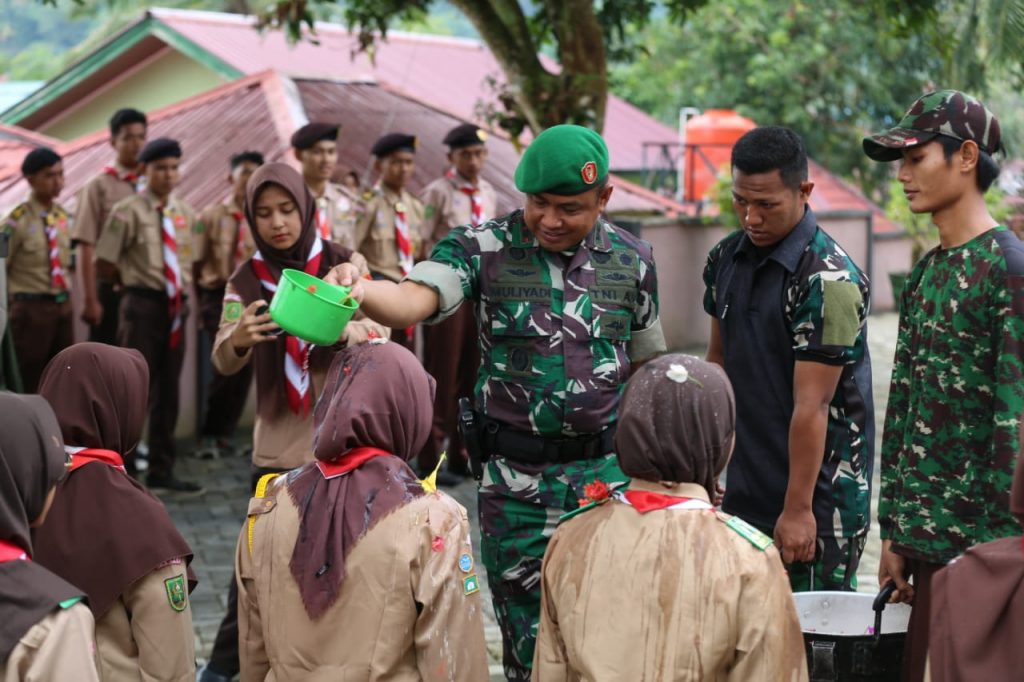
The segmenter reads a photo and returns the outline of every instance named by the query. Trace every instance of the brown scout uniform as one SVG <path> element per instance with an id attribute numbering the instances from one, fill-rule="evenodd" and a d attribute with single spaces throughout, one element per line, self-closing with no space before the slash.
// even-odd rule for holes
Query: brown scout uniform
<path id="1" fill-rule="evenodd" d="M 115 206 L 96 247 L 96 258 L 116 265 L 123 290 L 119 319 L 117 345 L 140 350 L 150 369 L 149 414 L 150 476 L 171 476 L 175 457 L 174 433 L 179 407 L 179 379 L 185 352 L 185 334 L 175 348 L 170 348 L 171 325 L 164 267 L 162 218 L 158 211 L 159 201 L 150 191 L 128 197 Z M 172 196 L 167 202 L 174 221 L 183 304 L 190 286 L 192 266 L 191 234 L 195 220 L 193 211 L 188 204 Z M 182 306 L 182 332 L 184 332 L 187 306 Z"/>
<path id="2" fill-rule="evenodd" d="M 435 412 L 432 433 L 418 459 L 421 470 L 431 471 L 435 468 L 446 438 L 450 439 L 447 453 L 455 469 L 466 469 L 461 436 L 457 429 L 458 399 L 472 396 L 480 363 L 477 326 L 473 306 L 463 305 L 450 317 L 438 325 L 424 325 L 424 368 L 436 379 Z M 440 177 L 429 184 L 420 195 L 425 210 L 421 231 L 423 241 L 421 255 L 426 259 L 436 243 L 448 235 L 453 227 L 473 223 L 473 201 L 451 178 Z M 490 182 L 480 179 L 477 184 L 485 220 L 496 216 L 496 193 Z"/>
<path id="3" fill-rule="evenodd" d="M 156 569 L 131 585 L 96 623 L 97 666 L 103 682 L 137 682 L 140 678 L 170 682 L 193 682 L 195 675 L 194 635 L 191 609 L 186 589 L 174 600 L 166 582 L 185 577 L 186 569 L 184 562 L 179 560 Z"/>
<path id="4" fill-rule="evenodd" d="M 357 221 L 362 213 L 362 201 L 348 189 L 340 185 L 328 182 L 322 195 L 316 198 L 319 222 L 319 211 L 325 211 L 330 227 L 331 235 L 330 240 L 342 246 L 354 250 L 355 233 Z"/>
<path id="5" fill-rule="evenodd" d="M 99 682 L 93 651 L 94 622 L 89 608 L 83 603 L 79 602 L 65 609 L 59 609 L 46 616 L 24 634 L 9 655 L 0 674 L 0 682 L 23 682 L 29 680 L 74 680 L 84 682 Z"/>
<path id="6" fill-rule="evenodd" d="M 444 493 L 427 494 L 393 511 L 369 530 L 346 557 L 346 577 L 336 601 L 317 621 L 310 621 L 296 583 L 288 568 L 299 528 L 299 513 L 283 485 L 271 483 L 265 497 L 252 498 L 249 509 L 252 520 L 252 553 L 249 549 L 248 525 L 242 528 L 235 557 L 239 588 L 239 633 L 242 682 L 312 679 L 341 679 L 352 682 L 386 679 L 393 682 L 445 681 L 476 682 L 489 679 L 481 612 L 483 607 L 471 549 L 469 524 L 465 509 Z"/>
<path id="7" fill-rule="evenodd" d="M 15 208 L 8 216 L 2 229 L 8 232 L 10 237 L 7 264 L 8 288 L 10 300 L 9 322 L 25 391 L 34 394 L 43 369 L 52 357 L 73 343 L 73 316 L 69 293 L 71 281 L 71 255 L 68 216 L 64 208 L 54 202 L 48 216 L 43 206 L 31 198 Z M 55 288 L 52 283 L 49 244 L 45 229 L 47 218 L 57 226 L 57 241 L 66 288 Z"/>
<path id="8" fill-rule="evenodd" d="M 628 505 L 613 499 L 566 522 L 557 529 L 546 553 L 542 571 L 542 609 L 533 669 L 533 682 L 671 680 L 803 682 L 808 679 L 802 634 L 788 582 L 776 548 L 769 544 L 763 551 L 725 524 L 714 510 L 668 509 L 641 514 Z M 699 484 L 683 483 L 670 489 L 634 478 L 629 489 L 674 495 L 708 502 L 707 492 Z"/>
<path id="9" fill-rule="evenodd" d="M 101 172 L 86 184 L 79 192 L 71 236 L 73 241 L 96 246 L 115 204 L 137 192 L 137 178 L 117 162 L 111 167 L 117 172 L 117 177 L 106 171 Z M 90 340 L 115 345 L 120 295 L 114 290 L 114 283 L 102 281 L 97 274 L 97 282 L 99 301 L 104 311 L 103 320 L 99 326 L 90 330 Z"/>
<path id="10" fill-rule="evenodd" d="M 233 200 L 209 207 L 199 216 L 194 237 L 196 290 L 198 295 L 201 327 L 207 334 L 211 344 L 219 329 L 226 283 L 237 266 L 247 261 L 257 250 L 250 225 L 244 223 L 244 212 Z M 228 440 L 233 436 L 245 405 L 252 379 L 251 367 L 246 366 L 233 375 L 223 375 L 215 369 L 206 402 L 207 408 L 205 420 L 200 431 L 201 436 Z"/>

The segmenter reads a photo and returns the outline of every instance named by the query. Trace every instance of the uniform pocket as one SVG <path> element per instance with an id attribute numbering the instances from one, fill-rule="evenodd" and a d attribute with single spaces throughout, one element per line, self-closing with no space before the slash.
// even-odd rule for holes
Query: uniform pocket
<path id="1" fill-rule="evenodd" d="M 489 354 L 490 364 L 497 377 L 514 378 L 517 382 L 536 383 L 544 381 L 545 375 L 538 366 L 537 359 L 550 345 L 555 326 L 550 306 L 527 301 L 506 301 L 489 308 L 492 345 Z"/>

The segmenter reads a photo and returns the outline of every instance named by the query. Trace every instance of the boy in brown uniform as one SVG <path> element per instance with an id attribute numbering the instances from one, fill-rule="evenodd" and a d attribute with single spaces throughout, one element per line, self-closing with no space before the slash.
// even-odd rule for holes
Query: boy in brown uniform
<path id="1" fill-rule="evenodd" d="M 120 109 L 110 118 L 111 144 L 116 154 L 114 163 L 107 166 L 82 189 L 78 198 L 71 237 L 78 248 L 77 261 L 80 265 L 84 303 L 82 319 L 91 327 L 89 341 L 116 344 L 119 295 L 112 282 L 97 278 L 94 262 L 95 246 L 115 204 L 137 192 L 139 181 L 137 171 L 138 155 L 145 143 L 147 131 L 146 115 L 136 109 Z"/>
<path id="2" fill-rule="evenodd" d="M 10 298 L 10 326 L 25 392 L 35 393 L 41 373 L 51 358 L 73 342 L 72 313 L 70 298 L 70 243 L 67 211 L 55 201 L 65 186 L 61 156 L 49 148 L 38 148 L 29 153 L 22 163 L 21 170 L 31 189 L 30 198 L 15 208 L 8 216 L 2 228 L 10 236 L 7 267 Z"/>
<path id="3" fill-rule="evenodd" d="M 418 459 L 420 470 L 428 473 L 436 467 L 438 458 L 448 439 L 449 468 L 438 475 L 438 482 L 443 485 L 456 485 L 468 472 L 461 436 L 456 428 L 458 399 L 472 395 L 480 360 L 475 316 L 471 306 L 463 306 L 444 322 L 434 326 L 424 326 L 424 366 L 437 382 L 432 433 Z M 492 185 L 480 177 L 488 154 L 485 144 L 488 134 L 476 125 L 466 123 L 450 130 L 442 142 L 449 147 L 448 159 L 451 165 L 444 175 L 430 183 L 422 192 L 421 199 L 424 205 L 424 218 L 421 228 L 422 239 L 421 256 L 427 259 L 434 245 L 446 236 L 452 228 L 467 224 L 477 226 L 496 216 L 496 194 Z"/>
<path id="4" fill-rule="evenodd" d="M 246 186 L 250 176 L 264 161 L 261 153 L 247 150 L 231 157 L 228 180 L 232 187 L 232 195 L 228 201 L 208 207 L 200 214 L 195 233 L 193 274 L 198 295 L 202 330 L 207 333 L 210 345 L 217 332 L 221 317 L 226 283 L 237 266 L 250 258 L 256 249 L 251 230 L 244 216 Z M 227 377 L 213 368 L 213 378 L 207 394 L 205 419 L 200 430 L 199 453 L 214 456 L 233 449 L 231 441 L 246 401 L 251 383 L 252 371 L 249 365 Z"/>
<path id="5" fill-rule="evenodd" d="M 367 209 L 357 222 L 354 248 L 366 258 L 373 279 L 384 279 L 398 282 L 411 272 L 416 257 L 420 251 L 420 227 L 424 216 L 422 203 L 405 188 L 414 173 L 416 136 L 397 133 L 383 135 L 374 145 L 371 152 L 376 158 L 374 168 L 380 179 L 376 187 L 364 195 Z M 414 327 L 392 330 L 392 340 L 412 349 Z"/>
<path id="6" fill-rule="evenodd" d="M 301 163 L 303 177 L 312 192 L 317 204 L 317 225 L 320 236 L 352 250 L 355 226 L 361 203 L 348 189 L 330 181 L 336 169 L 338 160 L 337 141 L 340 125 L 320 122 L 311 122 L 300 128 L 292 135 L 291 142 L 296 159 Z"/>
<path id="7" fill-rule="evenodd" d="M 139 350 L 147 361 L 151 378 L 148 397 L 150 462 L 147 483 L 150 488 L 190 493 L 202 492 L 202 487 L 173 477 L 175 457 L 174 432 L 178 414 L 179 380 L 185 349 L 184 324 L 187 314 L 186 293 L 191 282 L 191 232 L 195 219 L 191 207 L 171 195 L 180 180 L 179 165 L 182 152 L 178 142 L 167 138 L 159 138 L 147 144 L 138 159 L 144 167 L 147 189 L 116 204 L 96 248 L 97 270 L 107 279 L 119 282 L 123 288 L 119 314 L 118 345 Z M 126 460 L 126 467 L 135 464 Z"/>

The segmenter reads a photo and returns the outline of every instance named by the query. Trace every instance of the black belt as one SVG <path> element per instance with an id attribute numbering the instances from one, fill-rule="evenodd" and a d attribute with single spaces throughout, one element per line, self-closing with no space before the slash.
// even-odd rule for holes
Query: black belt
<path id="1" fill-rule="evenodd" d="M 156 301 L 168 302 L 169 298 L 165 291 L 156 290 L 142 287 L 124 287 L 122 292 L 136 295 Z M 188 295 L 183 292 L 181 296 L 182 303 L 188 300 Z"/>
<path id="2" fill-rule="evenodd" d="M 62 292 L 57 294 L 41 293 L 14 293 L 11 298 L 15 301 L 50 302 L 57 303 L 63 303 L 69 300 L 69 296 L 68 292 Z"/>
<path id="3" fill-rule="evenodd" d="M 559 438 L 551 438 L 513 429 L 484 417 L 483 443 L 486 453 L 499 455 L 511 460 L 526 463 L 562 463 L 594 459 L 610 454 L 614 449 L 614 428 L 607 428 L 599 433 L 575 437 Z"/>

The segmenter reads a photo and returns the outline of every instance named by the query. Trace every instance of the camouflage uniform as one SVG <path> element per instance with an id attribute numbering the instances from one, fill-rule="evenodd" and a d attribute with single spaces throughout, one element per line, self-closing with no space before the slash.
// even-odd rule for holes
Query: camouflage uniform
<path id="1" fill-rule="evenodd" d="M 799 224 L 763 259 L 743 232 L 732 233 L 711 250 L 704 273 L 706 312 L 719 320 L 726 370 L 735 389 L 737 405 L 737 443 L 728 467 L 724 510 L 741 517 L 770 536 L 784 505 L 789 469 L 789 430 L 793 412 L 793 378 L 796 361 L 808 361 L 844 367 L 829 409 L 824 457 L 811 504 L 819 531 L 814 562 L 787 565 L 793 590 L 856 590 L 856 571 L 869 525 L 874 436 L 870 365 L 866 337 L 869 296 L 867 276 L 829 235 L 818 227 L 813 212 L 808 208 Z"/>
<path id="2" fill-rule="evenodd" d="M 960 246 L 930 251 L 914 268 L 903 291 L 900 323 L 881 456 L 881 494 L 878 511 L 882 537 L 893 541 L 893 549 L 905 556 L 930 563 L 945 564 L 973 545 L 1020 533 L 1020 528 L 1009 510 L 1009 494 L 1017 451 L 1019 422 L 1024 409 L 1024 245 L 1009 231 L 999 226 Z"/>
<path id="3" fill-rule="evenodd" d="M 417 265 L 408 279 L 434 288 L 440 295 L 439 312 L 428 323 L 445 320 L 466 300 L 476 303 L 482 361 L 475 394 L 477 408 L 507 428 L 554 439 L 595 434 L 615 425 L 618 401 L 632 364 L 665 349 L 658 313 L 655 265 L 650 246 L 601 219 L 574 253 L 550 253 L 543 250 L 524 224 L 521 210 L 477 226 L 459 226 L 437 244 L 429 260 Z M 594 459 L 556 464 L 528 464 L 494 456 L 487 465 L 479 492 L 482 555 L 503 635 L 505 671 L 509 680 L 528 680 L 539 616 L 541 559 L 561 514 L 576 507 L 586 484 L 598 478 L 609 483 L 626 481 L 613 454 Z"/>

